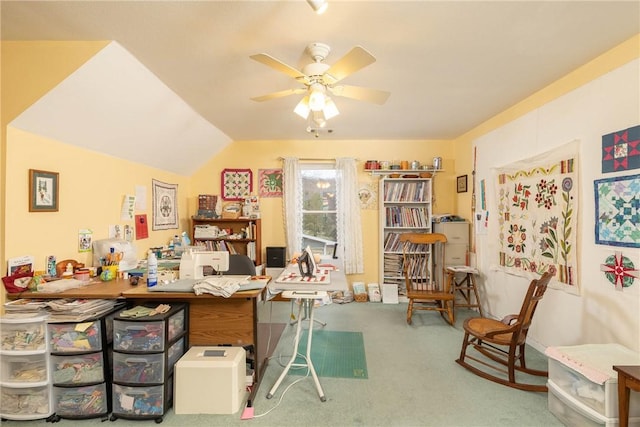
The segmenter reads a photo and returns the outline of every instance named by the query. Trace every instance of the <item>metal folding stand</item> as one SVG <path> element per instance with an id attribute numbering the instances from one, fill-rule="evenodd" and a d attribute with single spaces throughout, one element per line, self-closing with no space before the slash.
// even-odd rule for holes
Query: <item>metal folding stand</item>
<path id="1" fill-rule="evenodd" d="M 292 366 L 299 367 L 307 367 L 311 373 L 320 399 L 323 402 L 327 401 L 313 365 L 311 358 L 312 335 L 314 322 L 314 299 L 322 298 L 327 295 L 327 291 L 286 291 L 281 294 L 285 298 L 297 298 L 302 299 L 299 308 L 294 346 L 294 350 L 291 358 L 278 379 L 272 387 L 266 396 L 267 399 L 271 399 Z M 302 314 L 303 308 L 309 316 L 309 323 L 307 343 L 305 363 L 294 363 L 297 357 L 302 327 L 303 318 Z"/>

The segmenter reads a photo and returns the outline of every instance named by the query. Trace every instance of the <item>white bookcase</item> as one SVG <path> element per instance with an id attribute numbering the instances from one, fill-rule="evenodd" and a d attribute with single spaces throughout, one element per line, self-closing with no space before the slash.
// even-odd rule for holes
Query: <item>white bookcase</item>
<path id="1" fill-rule="evenodd" d="M 379 199 L 380 237 L 379 252 L 380 283 L 397 285 L 400 297 L 404 296 L 406 292 L 402 270 L 402 245 L 399 241 L 400 234 L 408 232 L 419 232 L 428 233 L 432 232 L 431 228 L 432 216 L 432 178 L 409 177 L 405 178 L 392 178 L 385 176 L 380 179 L 379 192 Z"/>

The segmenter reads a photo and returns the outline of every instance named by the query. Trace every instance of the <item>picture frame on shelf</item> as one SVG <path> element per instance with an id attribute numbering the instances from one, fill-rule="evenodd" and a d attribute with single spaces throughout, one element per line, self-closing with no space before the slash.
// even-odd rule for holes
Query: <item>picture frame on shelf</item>
<path id="1" fill-rule="evenodd" d="M 57 212 L 59 209 L 59 173 L 47 171 L 33 169 L 29 169 L 29 212 Z"/>
<path id="2" fill-rule="evenodd" d="M 468 191 L 468 175 L 457 176 L 457 193 L 464 193 Z"/>

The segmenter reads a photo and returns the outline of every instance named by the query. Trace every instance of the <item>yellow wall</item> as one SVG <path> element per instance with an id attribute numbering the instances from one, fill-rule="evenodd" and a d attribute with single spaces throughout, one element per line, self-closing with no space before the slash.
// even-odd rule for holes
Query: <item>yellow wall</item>
<path id="1" fill-rule="evenodd" d="M 315 139 L 310 136 L 310 140 L 290 141 L 241 141 L 235 142 L 213 158 L 192 177 L 189 205 L 193 214 L 197 208 L 197 195 L 202 194 L 220 194 L 220 172 L 225 168 L 249 168 L 253 171 L 254 192 L 258 194 L 257 187 L 258 173 L 259 169 L 282 168 L 281 157 L 318 158 L 353 157 L 358 159 L 360 173 L 359 182 L 378 182 L 379 178 L 364 172 L 363 165 L 366 160 L 416 160 L 429 165 L 435 156 L 443 157 L 443 172 L 437 174 L 434 182 L 436 199 L 433 212 L 442 213 L 455 211 L 456 195 L 454 170 L 456 161 L 453 155 L 453 145 L 447 141 L 328 141 L 321 139 Z M 365 274 L 349 276 L 350 281 L 378 282 L 378 210 L 361 210 L 361 216 L 363 227 Z M 262 235 L 263 251 L 266 246 L 285 246 L 285 238 L 282 209 L 282 198 L 261 198 L 260 203 L 262 222 Z"/>
<path id="2" fill-rule="evenodd" d="M 624 42 L 530 96 L 457 138 L 454 143 L 458 168 L 457 175 L 468 174 L 471 179 L 473 170 L 473 141 L 479 137 L 498 128 L 523 115 L 633 60 L 640 57 L 640 33 Z M 471 192 L 460 194 L 457 199 L 458 214 L 465 217 L 469 217 L 471 210 Z"/>

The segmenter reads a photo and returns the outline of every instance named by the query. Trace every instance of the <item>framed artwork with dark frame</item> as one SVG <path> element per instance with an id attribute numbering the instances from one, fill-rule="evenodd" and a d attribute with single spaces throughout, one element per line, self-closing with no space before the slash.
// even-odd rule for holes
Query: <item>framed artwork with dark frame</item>
<path id="1" fill-rule="evenodd" d="M 59 173 L 53 172 L 31 169 L 29 169 L 29 212 L 57 212 L 59 199 Z"/>
<path id="2" fill-rule="evenodd" d="M 462 193 L 467 192 L 467 185 L 468 175 L 457 176 L 457 193 Z"/>

